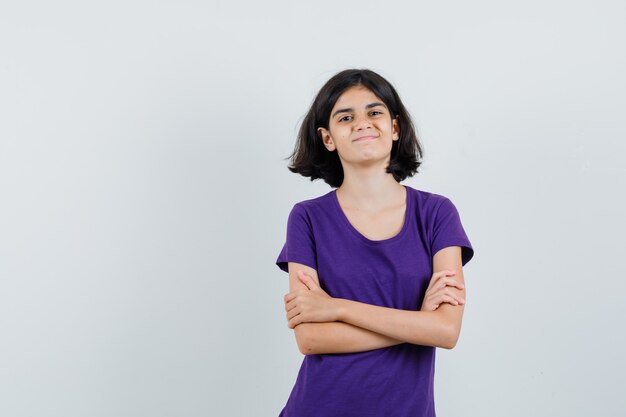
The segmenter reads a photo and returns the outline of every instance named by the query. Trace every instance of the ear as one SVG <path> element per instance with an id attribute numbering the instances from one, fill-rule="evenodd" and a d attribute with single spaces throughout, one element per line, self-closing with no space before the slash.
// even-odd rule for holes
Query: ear
<path id="1" fill-rule="evenodd" d="M 317 130 L 318 135 L 322 140 L 326 148 L 330 151 L 334 151 L 336 148 L 329 130 L 325 128 L 321 127 L 320 126 Z"/>
<path id="2" fill-rule="evenodd" d="M 392 121 L 392 127 L 393 137 L 392 135 L 393 140 L 398 140 L 400 135 L 400 129 L 399 120 L 399 116 L 396 116 Z"/>

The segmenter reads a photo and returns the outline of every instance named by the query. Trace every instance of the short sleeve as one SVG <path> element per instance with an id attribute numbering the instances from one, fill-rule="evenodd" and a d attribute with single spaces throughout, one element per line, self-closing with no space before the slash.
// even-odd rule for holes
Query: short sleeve
<path id="1" fill-rule="evenodd" d="M 474 251 L 470 241 L 462 225 L 458 211 L 450 199 L 444 197 L 444 199 L 436 211 L 431 242 L 431 248 L 433 256 L 440 250 L 446 247 L 453 246 L 460 246 L 462 253 L 462 264 L 463 266 L 473 258 Z"/>
<path id="2" fill-rule="evenodd" d="M 317 270 L 317 263 L 316 248 L 312 224 L 309 216 L 305 208 L 298 202 L 292 209 L 288 217 L 286 236 L 286 240 L 280 253 L 276 261 L 276 265 L 282 270 L 288 273 L 288 262 L 297 262 L 311 267 Z"/>

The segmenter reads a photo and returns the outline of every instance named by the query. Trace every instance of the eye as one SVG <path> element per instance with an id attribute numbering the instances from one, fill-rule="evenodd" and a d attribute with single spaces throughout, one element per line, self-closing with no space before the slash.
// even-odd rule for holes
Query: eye
<path id="1" fill-rule="evenodd" d="M 382 112 L 377 110 L 373 110 L 370 114 L 373 116 L 376 116 L 382 114 Z"/>
<path id="2" fill-rule="evenodd" d="M 344 116 L 339 119 L 339 122 L 347 121 L 351 120 L 352 116 L 348 115 Z"/>

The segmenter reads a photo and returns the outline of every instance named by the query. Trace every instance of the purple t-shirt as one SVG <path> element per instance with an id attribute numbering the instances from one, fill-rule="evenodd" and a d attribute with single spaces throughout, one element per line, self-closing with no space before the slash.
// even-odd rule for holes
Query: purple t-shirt
<path id="1" fill-rule="evenodd" d="M 419 190 L 405 185 L 407 196 L 406 210 L 403 227 L 398 234 L 388 239 L 374 241 L 367 238 L 350 223 L 340 206 L 334 189 L 323 196 L 295 203 L 288 217 L 286 241 L 275 263 L 281 270 L 288 272 L 287 262 L 296 262 L 310 266 L 317 271 L 321 287 L 331 296 L 386 307 L 416 311 L 420 309 L 426 289 L 433 273 L 432 266 L 433 255 L 441 249 L 450 246 L 461 246 L 463 266 L 473 257 L 474 251 L 461 223 L 457 209 L 449 199 L 440 195 Z M 289 399 L 278 417 L 435 417 L 434 392 L 435 347 L 403 343 L 398 345 L 363 352 L 305 355 Z"/>

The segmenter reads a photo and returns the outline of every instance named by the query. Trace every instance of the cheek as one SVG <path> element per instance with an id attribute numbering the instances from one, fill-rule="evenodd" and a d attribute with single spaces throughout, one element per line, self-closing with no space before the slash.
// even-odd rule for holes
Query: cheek
<path id="1" fill-rule="evenodd" d="M 337 128 L 333 130 L 331 134 L 336 143 L 338 142 L 342 142 L 348 140 L 350 137 L 351 132 L 349 128 Z"/>

